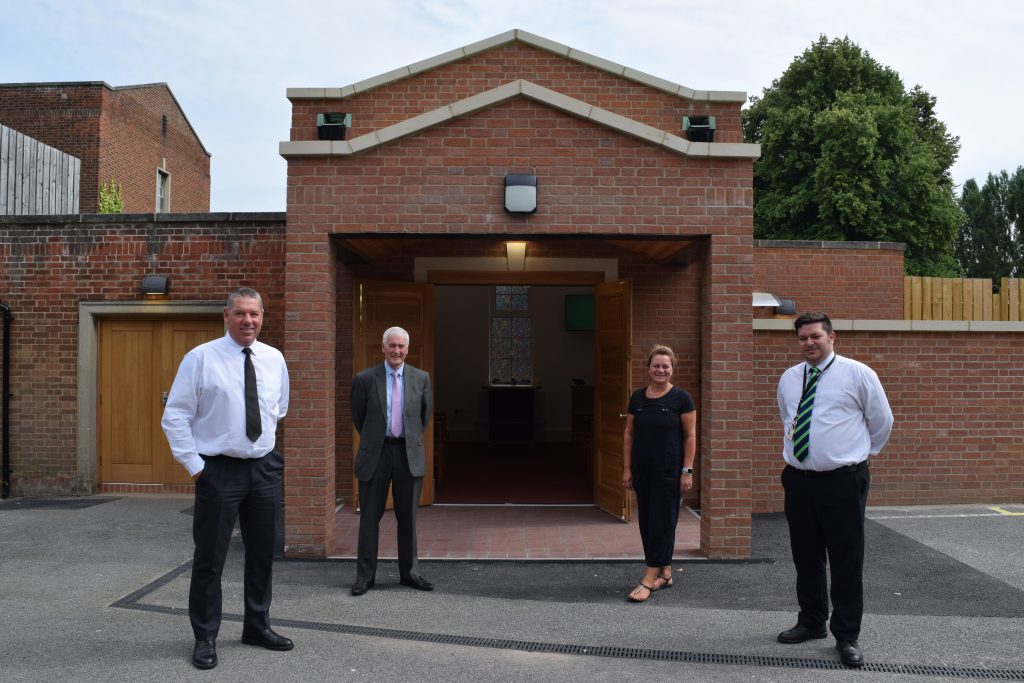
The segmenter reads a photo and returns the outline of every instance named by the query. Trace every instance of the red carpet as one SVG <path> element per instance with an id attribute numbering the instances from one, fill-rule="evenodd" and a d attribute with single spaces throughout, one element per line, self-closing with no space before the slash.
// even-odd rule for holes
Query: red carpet
<path id="1" fill-rule="evenodd" d="M 593 502 L 591 475 L 586 461 L 581 453 L 574 453 L 571 444 L 494 445 L 471 443 L 448 443 L 445 448 L 443 473 L 436 489 L 435 504 L 589 504 Z"/>

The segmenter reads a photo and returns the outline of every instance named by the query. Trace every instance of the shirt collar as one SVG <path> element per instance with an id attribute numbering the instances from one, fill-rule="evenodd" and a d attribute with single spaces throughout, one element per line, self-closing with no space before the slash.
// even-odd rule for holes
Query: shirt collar
<path id="1" fill-rule="evenodd" d="M 829 356 L 816 366 L 812 366 L 808 363 L 807 365 L 810 367 L 815 367 L 820 370 L 824 370 L 835 357 L 836 355 L 834 350 Z"/>
<path id="2" fill-rule="evenodd" d="M 384 364 L 387 376 L 389 376 L 393 373 L 397 372 L 400 378 L 403 374 L 404 370 L 404 363 L 396 369 L 393 369 L 386 361 Z"/>

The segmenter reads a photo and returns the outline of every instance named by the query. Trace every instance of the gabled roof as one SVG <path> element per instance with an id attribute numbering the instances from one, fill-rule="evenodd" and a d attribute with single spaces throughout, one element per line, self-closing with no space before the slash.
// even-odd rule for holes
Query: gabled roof
<path id="1" fill-rule="evenodd" d="M 624 66 L 519 29 L 514 29 L 492 37 L 380 75 L 357 83 L 339 88 L 287 88 L 287 96 L 290 100 L 311 99 L 341 99 L 365 92 L 510 43 L 518 41 L 593 67 L 621 77 L 688 100 L 703 102 L 744 103 L 747 99 L 746 92 L 695 90 Z"/>
<path id="2" fill-rule="evenodd" d="M 101 87 L 113 92 L 139 89 L 160 88 L 165 89 L 201 148 L 207 156 L 212 156 L 206 148 L 194 127 L 189 120 L 184 110 L 167 83 L 159 82 L 121 86 L 111 86 L 104 81 L 72 81 L 70 82 L 36 82 L 14 83 L 0 83 L 0 88 L 54 88 Z"/>
<path id="3" fill-rule="evenodd" d="M 740 143 L 712 143 L 694 142 L 527 81 L 520 79 L 372 132 L 347 141 L 287 141 L 279 143 L 279 153 L 285 157 L 324 156 L 348 156 L 362 153 L 460 117 L 501 104 L 517 97 L 523 97 L 660 147 L 672 153 L 689 157 L 742 158 L 757 159 L 760 155 L 760 145 Z"/>

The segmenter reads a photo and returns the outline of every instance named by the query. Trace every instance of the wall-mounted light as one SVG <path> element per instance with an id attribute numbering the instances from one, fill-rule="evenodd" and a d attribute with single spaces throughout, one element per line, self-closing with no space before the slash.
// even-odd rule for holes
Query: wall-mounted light
<path id="1" fill-rule="evenodd" d="M 346 140 L 347 130 L 352 126 L 352 115 L 347 113 L 317 113 L 317 126 L 318 138 L 321 140 Z"/>
<path id="2" fill-rule="evenodd" d="M 752 303 L 753 307 L 775 307 L 781 305 L 780 300 L 773 294 L 766 292 L 752 292 Z"/>
<path id="3" fill-rule="evenodd" d="M 143 277 L 140 290 L 142 295 L 147 296 L 166 296 L 169 292 L 169 277 L 160 275 L 147 275 Z"/>
<path id="4" fill-rule="evenodd" d="M 714 142 L 714 138 L 716 125 L 714 116 L 684 116 L 682 126 L 683 131 L 689 141 L 694 142 Z"/>
<path id="5" fill-rule="evenodd" d="M 504 207 L 506 212 L 531 214 L 537 211 L 537 176 L 530 174 L 507 174 L 505 178 Z"/>
<path id="6" fill-rule="evenodd" d="M 526 242 L 506 242 L 506 246 L 508 270 L 520 272 L 525 270 L 525 262 Z"/>
<path id="7" fill-rule="evenodd" d="M 796 303 L 794 299 L 780 299 L 780 304 L 774 308 L 777 315 L 782 315 L 791 316 L 796 315 Z"/>

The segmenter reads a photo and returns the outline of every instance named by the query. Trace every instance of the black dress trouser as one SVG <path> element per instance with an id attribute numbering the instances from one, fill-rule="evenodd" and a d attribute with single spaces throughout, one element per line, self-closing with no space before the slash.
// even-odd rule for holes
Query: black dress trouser
<path id="1" fill-rule="evenodd" d="M 385 511 L 388 492 L 390 486 L 397 528 L 398 561 L 400 578 L 407 578 L 412 574 L 419 574 L 416 527 L 416 515 L 422 490 L 423 476 L 415 477 L 411 474 L 404 442 L 386 441 L 376 470 L 370 480 L 358 482 L 360 501 L 360 516 L 357 546 L 357 578 L 368 582 L 375 579 L 378 558 L 379 536 L 379 525 Z"/>
<path id="2" fill-rule="evenodd" d="M 195 548 L 189 597 L 189 614 L 196 640 L 215 640 L 218 634 L 222 615 L 222 593 L 221 580 L 232 533 L 237 518 L 245 549 L 244 576 L 244 632 L 261 631 L 269 627 L 269 610 L 272 594 L 272 568 L 283 474 L 283 455 L 275 450 L 260 458 L 244 459 L 222 456 L 204 456 L 205 466 L 202 474 L 196 482 L 193 530 Z"/>
<path id="3" fill-rule="evenodd" d="M 800 610 L 797 623 L 815 630 L 823 628 L 829 613 L 829 594 L 833 603 L 830 630 L 837 639 L 854 641 L 859 635 L 863 611 L 863 582 L 865 510 L 870 482 L 870 474 L 866 463 L 857 469 L 846 469 L 830 473 L 806 474 L 788 465 L 781 474 L 785 494 L 785 511 L 789 527 L 792 553 L 797 575 L 797 594 Z M 831 571 L 831 591 L 826 576 L 826 560 Z"/>

